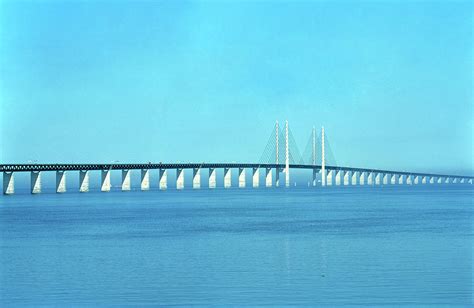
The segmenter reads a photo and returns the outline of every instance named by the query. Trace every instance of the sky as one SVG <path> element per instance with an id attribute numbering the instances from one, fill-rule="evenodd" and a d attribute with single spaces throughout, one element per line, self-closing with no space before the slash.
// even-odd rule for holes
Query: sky
<path id="1" fill-rule="evenodd" d="M 302 152 L 314 126 L 324 126 L 337 162 L 346 166 L 427 172 L 473 173 L 473 20 L 474 6 L 471 1 L 444 2 L 410 1 L 128 1 L 1 1 L 0 8 L 0 163 L 24 163 L 31 161 L 50 163 L 108 162 L 258 162 L 275 122 L 287 121 Z"/>

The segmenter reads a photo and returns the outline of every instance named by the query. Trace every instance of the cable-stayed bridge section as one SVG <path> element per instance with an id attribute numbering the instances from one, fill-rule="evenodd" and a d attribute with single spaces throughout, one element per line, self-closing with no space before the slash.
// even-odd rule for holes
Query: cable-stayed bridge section
<path id="1" fill-rule="evenodd" d="M 42 192 L 42 185 L 41 176 L 43 172 L 56 172 L 56 192 L 61 193 L 66 192 L 66 174 L 75 171 L 79 172 L 79 192 L 89 192 L 89 178 L 92 171 L 100 171 L 100 191 L 107 192 L 111 190 L 111 171 L 121 171 L 121 190 L 126 191 L 131 190 L 131 170 L 140 170 L 140 190 L 150 190 L 150 173 L 153 169 L 158 171 L 159 178 L 158 185 L 159 189 L 164 190 L 168 188 L 168 170 L 176 170 L 176 189 L 184 189 L 185 170 L 192 171 L 192 188 L 197 189 L 201 188 L 201 169 L 208 169 L 208 185 L 210 189 L 216 188 L 217 177 L 216 169 L 223 169 L 223 188 L 232 188 L 232 170 L 236 170 L 238 174 L 238 187 L 243 188 L 247 186 L 246 179 L 246 170 L 250 169 L 252 173 L 251 187 L 263 187 L 282 186 L 279 175 L 284 174 L 284 186 L 290 187 L 290 169 L 307 169 L 312 171 L 312 186 L 350 186 L 409 185 L 450 184 L 473 184 L 474 176 L 411 172 L 342 166 L 337 164 L 328 139 L 323 127 L 319 136 L 314 126 L 303 152 L 300 153 L 287 121 L 282 130 L 277 122 L 274 127 L 258 163 L 134 163 L 87 164 L 0 164 L 0 170 L 3 174 L 3 194 L 9 195 L 14 193 L 15 189 L 14 180 L 14 173 L 21 172 L 30 172 L 30 182 L 31 193 L 36 194 Z M 264 183 L 260 184 L 260 170 L 264 171 Z"/>

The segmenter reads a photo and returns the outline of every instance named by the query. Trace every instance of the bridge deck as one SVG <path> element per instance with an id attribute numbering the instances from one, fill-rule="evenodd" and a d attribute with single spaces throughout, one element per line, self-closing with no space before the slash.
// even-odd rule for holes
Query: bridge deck
<path id="1" fill-rule="evenodd" d="M 107 170 L 140 169 L 176 169 L 180 168 L 184 169 L 201 168 L 284 168 L 285 164 L 270 164 L 248 163 L 147 163 L 143 164 L 137 163 L 131 164 L 0 164 L 0 172 L 20 172 L 43 171 L 66 171 Z M 420 176 L 443 177 L 459 177 L 469 179 L 474 179 L 474 176 L 446 174 L 425 173 L 401 171 L 377 169 L 336 166 L 330 166 L 326 165 L 326 170 L 361 172 L 386 173 L 391 174 Z M 288 166 L 293 169 L 321 169 L 321 165 L 291 164 Z"/>

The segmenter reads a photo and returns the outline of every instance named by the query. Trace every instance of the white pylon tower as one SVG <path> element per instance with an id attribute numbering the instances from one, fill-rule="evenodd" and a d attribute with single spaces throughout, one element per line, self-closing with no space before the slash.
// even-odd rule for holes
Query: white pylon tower
<path id="1" fill-rule="evenodd" d="M 321 177 L 322 175 L 321 183 L 322 181 L 322 186 L 326 186 L 326 179 L 325 160 L 325 138 L 324 127 L 323 125 L 321 134 L 322 152 L 321 171 Z"/>
<path id="2" fill-rule="evenodd" d="M 316 131 L 315 126 L 313 126 L 312 135 L 312 164 L 313 166 L 316 165 Z M 312 185 L 315 186 L 316 186 L 316 177 L 317 169 L 315 168 L 313 168 L 313 180 Z"/>
<path id="3" fill-rule="evenodd" d="M 276 122 L 276 164 L 278 165 L 279 163 L 279 125 L 277 120 Z M 278 187 L 279 187 L 280 179 L 279 181 L 280 169 L 278 166 L 275 168 L 275 186 Z"/>
<path id="4" fill-rule="evenodd" d="M 288 122 L 286 119 L 285 126 L 285 186 L 288 187 L 290 186 L 289 165 L 289 138 L 288 140 L 289 130 Z"/>
<path id="5" fill-rule="evenodd" d="M 312 164 L 315 165 L 316 163 L 316 133 L 315 128 L 313 125 L 312 136 Z"/>
<path id="6" fill-rule="evenodd" d="M 276 122 L 276 164 L 280 163 L 279 162 L 279 125 L 277 120 Z"/>

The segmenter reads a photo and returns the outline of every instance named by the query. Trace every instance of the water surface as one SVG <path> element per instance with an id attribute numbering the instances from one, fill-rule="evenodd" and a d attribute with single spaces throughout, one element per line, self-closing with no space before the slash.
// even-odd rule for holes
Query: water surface
<path id="1" fill-rule="evenodd" d="M 234 189 L 93 193 L 80 193 L 0 196 L 0 305 L 90 305 L 94 304 L 229 305 L 288 305 L 292 304 L 337 306 L 345 304 L 366 305 L 443 305 L 469 307 L 473 304 L 473 258 L 473 188 L 451 187 L 396 187 L 312 189 Z"/>

